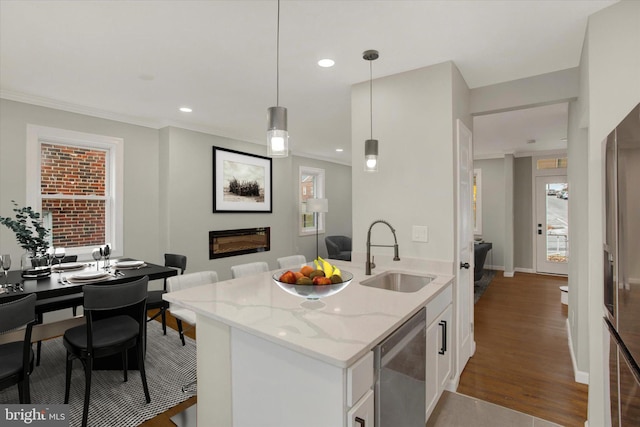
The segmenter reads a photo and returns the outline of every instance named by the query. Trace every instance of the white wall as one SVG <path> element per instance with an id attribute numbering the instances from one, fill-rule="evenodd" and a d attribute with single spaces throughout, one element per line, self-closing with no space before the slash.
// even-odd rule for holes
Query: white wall
<path id="1" fill-rule="evenodd" d="M 485 241 L 492 243 L 492 249 L 489 253 L 485 262 L 485 267 L 488 268 L 504 269 L 505 215 L 505 193 L 504 170 L 504 159 L 474 160 L 474 168 L 482 170 L 482 236 Z"/>
<path id="2" fill-rule="evenodd" d="M 0 203 L 0 213 L 4 216 L 12 214 L 11 199 L 23 206 L 26 199 L 26 178 L 25 174 L 26 156 L 26 124 L 38 125 L 122 138 L 124 142 L 124 240 L 124 253 L 132 257 L 137 257 L 154 262 L 163 263 L 158 217 L 159 201 L 158 175 L 159 171 L 158 146 L 158 135 L 157 130 L 140 126 L 42 107 L 0 99 Z M 19 268 L 19 260 L 23 251 L 16 242 L 14 234 L 2 225 L 0 229 L 0 250 L 4 253 L 9 253 L 16 262 L 11 268 Z"/>
<path id="3" fill-rule="evenodd" d="M 586 230 L 588 234 L 588 250 L 589 266 L 582 266 L 588 270 L 589 304 L 589 335 L 591 339 L 589 345 L 589 370 L 590 380 L 588 413 L 589 425 L 605 425 L 606 408 L 608 404 L 605 393 L 604 356 L 603 336 L 605 332 L 602 320 L 604 315 L 602 285 L 603 276 L 602 253 L 603 231 L 603 140 L 640 100 L 640 23 L 640 1 L 623 1 L 590 16 L 587 31 L 588 55 L 588 81 L 581 81 L 581 85 L 587 85 L 589 102 L 588 166 L 588 190 L 589 196 L 587 208 L 588 222 Z"/>
<path id="4" fill-rule="evenodd" d="M 326 245 L 324 241 L 324 236 L 339 235 L 352 236 L 352 204 L 351 167 L 294 155 L 291 180 L 298 181 L 300 165 L 325 170 L 325 196 L 328 200 L 329 206 L 329 212 L 325 214 L 325 232 L 319 234 L 319 253 L 321 257 L 327 257 Z M 293 247 L 295 253 L 304 254 L 308 260 L 315 258 L 316 248 L 316 235 L 299 236 L 298 229 L 298 224 L 295 220 L 292 224 L 293 232 Z M 293 190 L 293 202 L 298 201 L 299 190 L 296 186 Z"/>
<path id="5" fill-rule="evenodd" d="M 373 83 L 373 138 L 379 140 L 379 171 L 375 173 L 364 173 L 364 141 L 370 138 L 369 93 L 368 81 L 352 87 L 352 121 L 353 237 L 354 251 L 365 252 L 367 228 L 375 219 L 386 219 L 396 228 L 401 256 L 453 262 L 454 258 L 454 230 L 455 224 L 454 205 L 453 110 L 452 63 L 449 62 L 377 79 Z M 379 224 L 372 230 L 372 244 L 393 244 L 393 239 L 389 230 Z M 412 225 L 428 226 L 429 243 L 413 242 L 411 238 Z M 393 255 L 392 248 L 373 248 L 371 253 L 389 256 Z"/>
<path id="6" fill-rule="evenodd" d="M 473 115 L 492 113 L 533 106 L 559 102 L 574 99 L 579 95 L 579 68 L 572 68 L 521 79 L 472 89 L 470 110 Z"/>
<path id="7" fill-rule="evenodd" d="M 327 194 L 333 201 L 327 221 L 328 233 L 350 235 L 351 219 L 351 190 L 350 167 L 323 161 L 293 157 L 273 160 L 273 214 L 212 214 L 212 145 L 260 155 L 264 155 L 266 150 L 260 145 L 172 127 L 159 130 L 7 100 L 0 100 L 0 215 L 11 215 L 11 200 L 24 204 L 26 196 L 25 158 L 26 126 L 31 124 L 117 137 L 124 139 L 124 255 L 162 264 L 164 252 L 184 253 L 188 258 L 188 271 L 211 269 L 218 271 L 221 279 L 230 278 L 230 265 L 260 260 L 267 261 L 273 269 L 277 267 L 276 258 L 302 252 L 309 260 L 315 256 L 315 236 L 297 237 L 297 168 L 294 164 L 307 164 L 327 170 L 326 185 Z M 208 260 L 208 231 L 233 228 L 248 228 L 256 226 L 271 226 L 271 252 Z M 14 234 L 3 226 L 0 229 L 0 253 L 11 253 L 13 260 L 19 260 L 23 251 L 16 242 Z M 305 240 L 313 241 L 313 245 L 306 245 Z M 19 262 L 12 267 L 19 268 Z"/>
<path id="8" fill-rule="evenodd" d="M 272 197 L 273 213 L 212 213 L 212 147 L 215 146 L 265 156 L 264 146 L 213 135 L 172 127 L 168 131 L 168 140 L 160 153 L 161 163 L 169 169 L 162 172 L 168 176 L 160 191 L 169 195 L 163 208 L 168 214 L 168 246 L 171 251 L 188 255 L 188 271 L 216 270 L 221 280 L 231 278 L 230 267 L 236 264 L 258 261 L 267 261 L 271 268 L 277 268 L 277 258 L 298 253 L 303 254 L 309 261 L 315 257 L 315 235 L 298 237 L 298 198 L 298 165 L 305 165 L 326 169 L 325 190 L 330 202 L 327 223 L 328 232 L 338 234 L 350 234 L 351 213 L 350 204 L 350 167 L 322 161 L 296 157 L 274 158 L 272 162 Z M 251 227 L 270 227 L 271 237 L 271 247 L 269 252 L 250 254 L 209 260 L 208 245 L 208 231 Z M 319 247 L 325 248 L 322 234 Z"/>

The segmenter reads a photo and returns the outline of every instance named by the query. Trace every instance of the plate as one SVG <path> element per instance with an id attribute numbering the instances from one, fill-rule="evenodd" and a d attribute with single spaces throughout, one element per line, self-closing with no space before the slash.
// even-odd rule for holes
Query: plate
<path id="1" fill-rule="evenodd" d="M 80 280 L 89 280 L 101 278 L 108 276 L 109 276 L 109 273 L 102 271 L 85 271 L 87 272 L 82 272 L 76 273 L 70 276 L 69 279 Z"/>
<path id="2" fill-rule="evenodd" d="M 70 270 L 80 269 L 85 267 L 85 263 L 73 262 L 68 262 L 70 263 L 55 264 L 52 266 L 52 270 L 58 271 L 59 270 L 63 271 Z"/>
<path id="3" fill-rule="evenodd" d="M 135 260 L 133 261 L 124 261 L 116 262 L 115 265 L 116 268 L 130 268 L 139 267 L 143 265 L 144 261 Z"/>

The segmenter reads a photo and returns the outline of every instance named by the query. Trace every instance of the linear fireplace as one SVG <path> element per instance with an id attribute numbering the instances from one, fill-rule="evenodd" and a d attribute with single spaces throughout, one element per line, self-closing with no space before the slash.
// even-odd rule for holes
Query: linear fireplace
<path id="1" fill-rule="evenodd" d="M 213 259 L 266 251 L 270 251 L 270 227 L 226 230 L 209 231 L 209 259 Z"/>

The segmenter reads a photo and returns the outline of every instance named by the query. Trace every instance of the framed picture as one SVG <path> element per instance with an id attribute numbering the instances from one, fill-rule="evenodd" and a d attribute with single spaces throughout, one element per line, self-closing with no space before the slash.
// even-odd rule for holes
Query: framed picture
<path id="1" fill-rule="evenodd" d="M 272 213 L 272 162 L 271 158 L 221 148 L 213 146 L 213 213 L 237 212 L 252 213 Z"/>

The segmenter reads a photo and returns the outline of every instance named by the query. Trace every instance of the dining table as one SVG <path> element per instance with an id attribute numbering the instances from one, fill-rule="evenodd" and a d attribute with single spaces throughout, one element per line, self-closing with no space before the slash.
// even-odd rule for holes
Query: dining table
<path id="1" fill-rule="evenodd" d="M 103 261 L 68 263 L 66 269 L 64 263 L 58 266 L 54 265 L 49 276 L 36 279 L 23 278 L 21 270 L 13 270 L 8 272 L 6 278 L 0 275 L 0 303 L 8 302 L 26 295 L 35 293 L 38 301 L 45 300 L 68 295 L 81 293 L 85 284 L 108 286 L 132 281 L 148 275 L 150 280 L 165 279 L 177 275 L 178 271 L 173 268 L 131 258 L 110 259 L 110 266 L 105 269 Z M 95 369 L 121 369 L 121 359 L 118 355 L 114 357 L 108 357 L 103 361 L 96 360 Z M 137 369 L 137 359 L 132 349 L 129 353 L 129 369 Z M 58 309 L 74 307 L 77 303 L 70 299 L 68 306 L 62 305 Z"/>
<path id="2" fill-rule="evenodd" d="M 111 266 L 105 270 L 103 266 L 104 262 L 99 262 L 99 268 L 95 262 L 81 262 L 72 264 L 82 264 L 82 267 L 67 269 L 58 272 L 55 263 L 49 276 L 37 279 L 23 278 L 20 270 L 14 270 L 8 271 L 6 279 L 0 276 L 0 286 L 10 285 L 8 289 L 4 287 L 4 293 L 0 293 L 0 302 L 16 299 L 27 294 L 35 293 L 38 300 L 57 297 L 82 292 L 83 284 L 91 284 L 106 285 L 123 283 L 138 279 L 144 276 L 149 276 L 149 280 L 164 279 L 178 274 L 176 269 L 144 261 L 142 265 L 128 268 L 119 268 L 117 263 L 136 261 L 132 258 L 122 258 L 111 261 Z M 91 271 L 104 272 L 104 276 L 90 280 L 80 280 L 74 281 L 73 277 L 81 274 L 85 275 Z"/>

